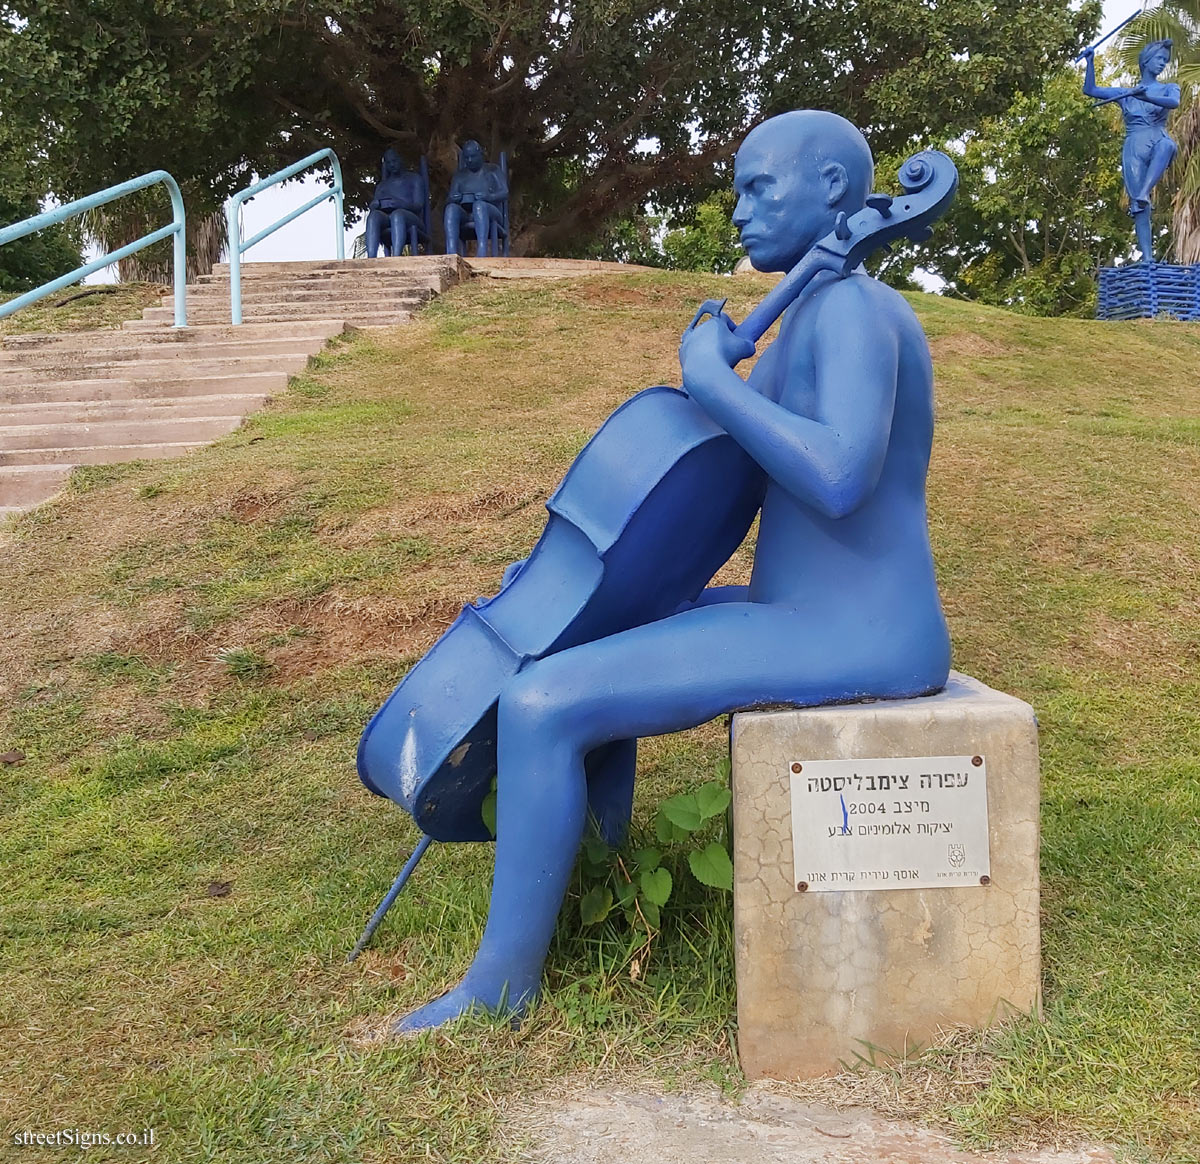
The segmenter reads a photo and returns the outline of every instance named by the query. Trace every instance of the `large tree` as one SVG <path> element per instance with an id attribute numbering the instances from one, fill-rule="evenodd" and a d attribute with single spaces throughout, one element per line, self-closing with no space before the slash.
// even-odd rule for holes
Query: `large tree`
<path id="1" fill-rule="evenodd" d="M 1036 95 L 1019 95 L 1002 116 L 986 118 L 961 140 L 936 143 L 954 156 L 960 172 L 959 193 L 927 243 L 900 247 L 883 263 L 883 277 L 899 284 L 917 266 L 944 281 L 948 294 L 1034 314 L 1095 314 L 1097 268 L 1132 252 L 1132 224 L 1122 204 L 1120 119 L 1113 108 L 1096 110 L 1081 91 L 1081 75 L 1072 68 L 1061 68 Z M 894 157 L 885 164 L 894 176 L 900 159 Z"/>
<path id="2" fill-rule="evenodd" d="M 436 189 L 444 189 L 455 159 L 454 143 L 475 135 L 492 154 L 507 149 L 514 177 L 512 214 L 516 251 L 562 252 L 580 246 L 608 220 L 642 204 L 652 190 L 664 206 L 707 194 L 745 129 L 761 116 L 801 105 L 835 109 L 866 128 L 877 151 L 935 132 L 957 132 L 1004 107 L 1093 31 L 1099 0 L 1073 11 L 1071 0 L 777 0 L 562 0 L 558 2 L 458 0 L 205 0 L 0 0 L 0 109 L 18 105 L 36 122 L 37 145 L 61 193 L 71 196 L 161 165 L 205 196 L 207 212 L 256 172 L 264 174 L 321 146 L 332 146 L 343 160 L 353 203 L 364 203 L 384 146 L 428 155 Z"/>
<path id="3" fill-rule="evenodd" d="M 73 270 L 81 265 L 78 231 L 68 225 L 48 228 L 0 247 L 0 297 L 27 291 Z M 20 140 L 14 140 L 10 120 L 0 114 L 0 225 L 7 226 L 38 214 L 45 191 L 38 188 L 31 176 L 30 155 Z"/>

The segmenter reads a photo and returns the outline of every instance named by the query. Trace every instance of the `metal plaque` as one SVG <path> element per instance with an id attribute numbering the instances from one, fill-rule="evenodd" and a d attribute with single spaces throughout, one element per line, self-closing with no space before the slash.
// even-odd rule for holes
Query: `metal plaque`
<path id="1" fill-rule="evenodd" d="M 840 760 L 801 760 L 790 763 L 794 880 L 799 892 L 980 886 L 991 882 L 985 759 L 981 755 Z"/>

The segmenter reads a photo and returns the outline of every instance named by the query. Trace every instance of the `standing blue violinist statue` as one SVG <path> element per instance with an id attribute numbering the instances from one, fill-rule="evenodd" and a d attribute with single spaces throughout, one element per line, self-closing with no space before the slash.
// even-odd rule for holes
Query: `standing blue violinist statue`
<path id="1" fill-rule="evenodd" d="M 626 401 L 585 448 L 548 504 L 551 519 L 529 558 L 508 568 L 499 594 L 468 607 L 378 712 L 359 744 L 359 770 L 367 786 L 407 807 L 428 837 L 486 839 L 478 806 L 497 772 L 496 862 L 490 912 L 479 950 L 459 985 L 399 1021 L 399 1033 L 435 1027 L 475 1009 L 518 1015 L 538 996 L 546 955 L 589 813 L 609 840 L 619 838 L 630 818 L 636 739 L 690 728 L 735 709 L 917 696 L 938 691 L 947 679 L 951 651 L 928 539 L 924 488 L 933 432 L 932 368 L 924 332 L 903 297 L 865 274 L 860 262 L 875 248 L 903 234 L 921 238 L 952 198 L 958 175 L 945 155 L 928 152 L 910 159 L 901 171 L 902 196 L 870 195 L 874 164 L 864 138 L 848 121 L 828 112 L 796 111 L 772 118 L 750 132 L 735 156 L 735 223 L 755 268 L 789 273 L 740 326 L 712 302 L 701 308 L 679 347 L 684 391 L 655 386 Z M 743 538 L 760 507 L 761 519 L 750 586 L 702 589 Z M 744 380 L 734 369 L 780 315 L 781 330 Z"/>
<path id="2" fill-rule="evenodd" d="M 1151 193 L 1176 155 L 1178 147 L 1165 131 L 1169 112 L 1180 105 L 1180 88 L 1178 84 L 1158 82 L 1157 78 L 1170 62 L 1172 41 L 1167 39 L 1147 43 L 1139 54 L 1140 83 L 1133 88 L 1097 86 L 1095 76 L 1095 46 L 1084 50 L 1085 65 L 1084 94 L 1105 103 L 1118 102 L 1124 119 L 1126 135 L 1122 156 L 1122 173 L 1129 199 L 1129 212 L 1134 220 L 1137 241 L 1144 262 L 1154 262 L 1151 220 Z"/>

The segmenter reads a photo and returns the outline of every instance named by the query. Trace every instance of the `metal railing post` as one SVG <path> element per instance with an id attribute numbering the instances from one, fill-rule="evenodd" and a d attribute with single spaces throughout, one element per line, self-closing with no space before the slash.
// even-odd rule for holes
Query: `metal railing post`
<path id="1" fill-rule="evenodd" d="M 243 321 L 241 294 L 241 256 L 252 247 L 286 224 L 314 207 L 332 199 L 336 208 L 335 235 L 337 260 L 344 260 L 344 188 L 340 162 L 332 149 L 322 149 L 234 194 L 226 206 L 228 228 L 231 308 L 231 322 L 239 326 Z M 298 174 L 322 161 L 330 161 L 333 186 L 260 231 L 249 240 L 242 241 L 239 210 L 244 203 L 267 188 Z"/>
<path id="2" fill-rule="evenodd" d="M 241 275 L 240 264 L 242 251 L 240 237 L 239 202 L 230 201 L 226 206 L 227 228 L 227 237 L 230 241 L 229 258 L 231 298 L 231 324 L 236 325 L 242 324 Z"/>
<path id="3" fill-rule="evenodd" d="M 173 238 L 173 306 L 175 327 L 187 327 L 186 292 L 187 271 L 186 264 L 186 215 L 181 192 L 176 182 L 172 178 L 168 185 L 173 211 L 173 221 L 179 223 Z"/>
<path id="4" fill-rule="evenodd" d="M 181 192 L 174 178 L 167 171 L 157 170 L 0 229 L 0 246 L 82 214 L 86 211 L 159 183 L 167 185 L 172 207 L 172 223 L 79 267 L 72 271 L 0 305 L 0 318 L 5 318 L 18 310 L 79 281 L 91 274 L 138 252 L 169 236 L 173 236 L 174 327 L 186 327 L 186 216 Z"/>
<path id="5" fill-rule="evenodd" d="M 337 259 L 343 262 L 345 258 L 344 247 L 345 242 L 344 213 L 344 187 L 340 163 L 334 152 L 330 150 L 330 158 L 332 166 L 334 181 L 334 198 L 336 214 L 335 224 L 335 239 Z"/>

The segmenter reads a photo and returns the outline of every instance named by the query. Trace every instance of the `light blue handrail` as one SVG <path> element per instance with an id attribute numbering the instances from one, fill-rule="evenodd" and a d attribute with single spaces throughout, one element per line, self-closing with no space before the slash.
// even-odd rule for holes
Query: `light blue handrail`
<path id="1" fill-rule="evenodd" d="M 163 170 L 157 170 L 1 229 L 0 246 L 50 226 L 58 224 L 89 210 L 158 183 L 166 185 L 170 195 L 173 216 L 172 223 L 16 298 L 0 305 L 1 319 L 169 236 L 174 235 L 173 260 L 174 327 L 186 327 L 186 241 L 184 204 L 179 186 L 170 174 Z"/>
<path id="2" fill-rule="evenodd" d="M 237 193 L 228 202 L 226 208 L 228 231 L 231 299 L 231 322 L 236 325 L 242 324 L 241 279 L 241 257 L 244 252 L 289 222 L 332 197 L 336 210 L 335 232 L 337 259 L 344 259 L 344 237 L 343 180 L 339 160 L 332 149 L 322 149 Z M 246 241 L 241 241 L 241 230 L 238 211 L 243 203 L 269 187 L 294 176 L 326 159 L 332 164 L 333 186 L 262 230 Z"/>

